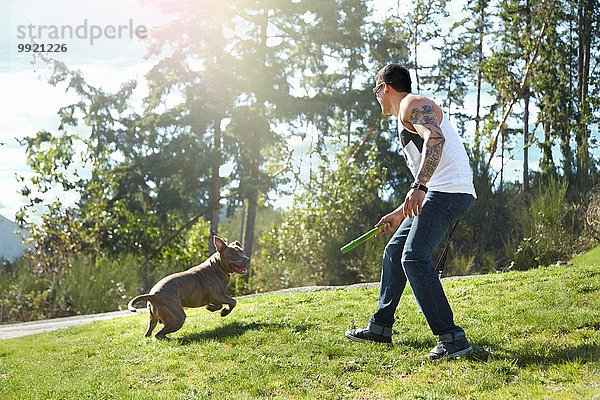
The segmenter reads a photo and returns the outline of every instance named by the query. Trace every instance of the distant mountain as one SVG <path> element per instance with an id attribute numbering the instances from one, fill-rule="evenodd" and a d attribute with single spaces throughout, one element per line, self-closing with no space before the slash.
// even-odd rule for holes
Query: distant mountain
<path id="1" fill-rule="evenodd" d="M 0 215 L 0 259 L 3 258 L 13 261 L 21 256 L 26 248 L 22 243 L 22 238 L 28 236 L 28 231 L 19 228 L 17 224 Z"/>

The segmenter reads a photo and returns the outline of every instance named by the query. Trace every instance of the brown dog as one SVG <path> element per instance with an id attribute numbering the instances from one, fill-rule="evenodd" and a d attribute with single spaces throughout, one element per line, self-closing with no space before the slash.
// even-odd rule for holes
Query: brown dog
<path id="1" fill-rule="evenodd" d="M 236 300 L 225 294 L 232 273 L 246 274 L 250 261 L 238 241 L 228 246 L 223 239 L 214 235 L 214 243 L 217 251 L 205 261 L 199 265 L 182 272 L 169 275 L 162 279 L 150 290 L 149 294 L 140 295 L 132 299 L 128 304 L 128 309 L 133 312 L 137 311 L 133 305 L 139 301 L 147 301 L 150 314 L 149 325 L 145 336 L 150 337 L 158 322 L 164 323 L 164 327 L 154 336 L 159 339 L 168 339 L 165 335 L 179 330 L 187 317 L 182 307 L 200 307 L 205 306 L 210 311 L 216 311 L 222 309 L 221 316 L 227 316 L 236 305 Z"/>

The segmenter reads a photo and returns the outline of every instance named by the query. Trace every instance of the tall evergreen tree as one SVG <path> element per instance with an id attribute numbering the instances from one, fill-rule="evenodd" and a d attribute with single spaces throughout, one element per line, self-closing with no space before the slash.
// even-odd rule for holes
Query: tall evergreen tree
<path id="1" fill-rule="evenodd" d="M 235 86 L 231 76 L 230 68 L 234 60 L 226 48 L 227 40 L 224 34 L 224 27 L 231 25 L 236 14 L 230 5 L 211 0 L 174 2 L 156 0 L 154 4 L 165 12 L 176 17 L 154 32 L 148 56 L 161 56 L 159 61 L 147 75 L 150 91 L 146 101 L 145 113 L 154 115 L 160 126 L 171 120 L 176 126 L 176 130 L 192 136 L 210 150 L 206 156 L 210 166 L 202 175 L 194 177 L 199 185 L 203 185 L 205 196 L 198 199 L 199 208 L 208 210 L 210 223 L 209 248 L 211 253 L 215 251 L 212 239 L 218 232 L 221 204 L 222 190 L 226 180 L 220 176 L 220 169 L 233 156 L 223 148 L 223 122 L 230 114 L 236 98 Z"/>
<path id="2" fill-rule="evenodd" d="M 421 69 L 431 67 L 431 65 L 422 65 L 420 60 L 419 51 L 419 47 L 428 44 L 432 39 L 442 36 L 441 28 L 443 25 L 438 23 L 439 19 L 449 16 L 446 10 L 446 0 L 416 0 L 413 8 L 405 17 L 401 18 L 409 38 L 409 42 L 411 45 L 411 66 L 414 71 L 416 80 L 416 92 L 420 94 L 421 88 Z"/>
<path id="3" fill-rule="evenodd" d="M 598 65 L 598 47 L 593 45 L 598 43 L 598 33 L 600 33 L 600 7 L 597 0 L 577 0 L 577 21 L 576 28 L 578 41 L 577 89 L 577 112 L 576 116 L 577 124 L 576 136 L 577 152 L 577 175 L 582 176 L 589 176 L 593 168 L 589 151 L 590 129 L 589 125 L 592 120 L 593 110 L 591 106 L 593 101 L 590 97 L 590 80 L 596 80 L 599 73 L 595 67 Z M 595 74 L 595 79 L 591 75 Z"/>

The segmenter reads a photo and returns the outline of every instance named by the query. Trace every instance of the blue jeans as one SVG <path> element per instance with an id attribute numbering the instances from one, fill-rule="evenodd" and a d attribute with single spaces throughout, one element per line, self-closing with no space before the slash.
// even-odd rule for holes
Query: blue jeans
<path id="1" fill-rule="evenodd" d="M 431 259 L 434 250 L 440 243 L 453 222 L 465 215 L 475 199 L 470 194 L 438 192 L 430 191 L 425 196 L 421 214 L 411 219 L 405 218 L 386 246 L 383 257 L 381 282 L 378 309 L 371 318 L 368 328 L 371 332 L 391 337 L 395 311 L 408 280 L 417 301 L 434 335 L 441 335 L 463 331 L 460 327 L 454 324 L 453 314 Z"/>

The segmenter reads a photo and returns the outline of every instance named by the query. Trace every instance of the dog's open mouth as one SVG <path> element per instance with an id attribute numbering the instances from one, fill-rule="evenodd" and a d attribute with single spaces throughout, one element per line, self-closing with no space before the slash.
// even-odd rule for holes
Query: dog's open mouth
<path id="1" fill-rule="evenodd" d="M 236 264 L 238 263 L 233 263 L 233 267 L 235 271 L 236 272 L 242 275 L 245 275 L 248 271 L 249 263 L 242 263 Z"/>

